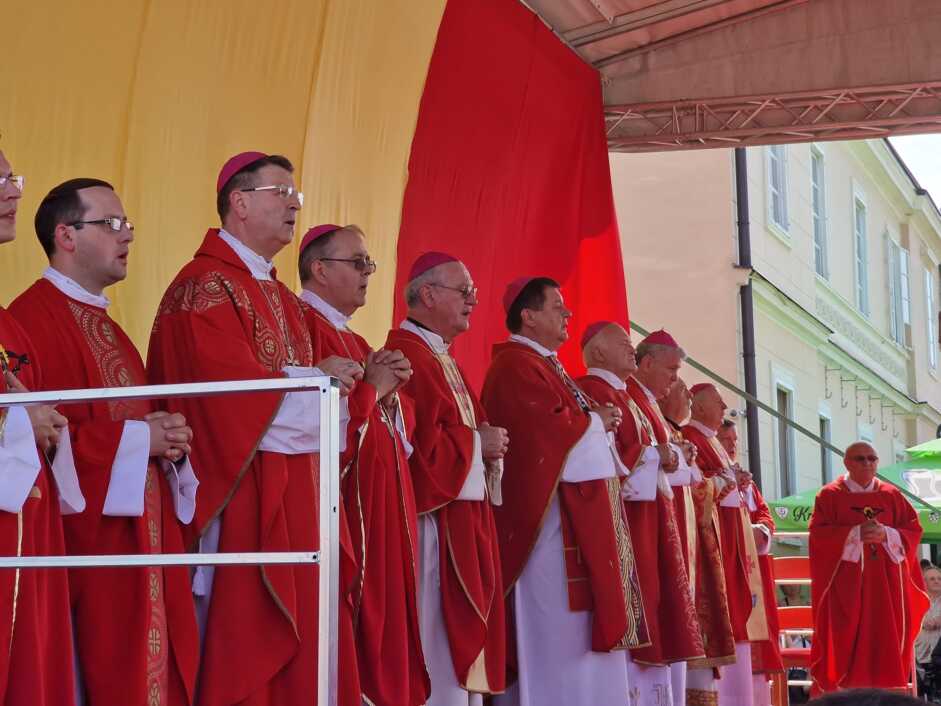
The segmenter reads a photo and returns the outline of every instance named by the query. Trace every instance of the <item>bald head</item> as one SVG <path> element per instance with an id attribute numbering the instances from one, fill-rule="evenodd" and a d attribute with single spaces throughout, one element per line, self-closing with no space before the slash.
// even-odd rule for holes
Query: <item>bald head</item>
<path id="1" fill-rule="evenodd" d="M 635 351 L 628 332 L 621 326 L 615 323 L 611 323 L 603 328 L 590 339 L 583 349 L 583 357 L 586 367 L 603 369 L 609 371 L 620 379 L 625 380 L 636 370 Z"/>
<path id="2" fill-rule="evenodd" d="M 691 399 L 689 391 L 685 382 L 682 378 L 677 378 L 670 388 L 667 394 L 658 400 L 658 404 L 665 417 L 676 424 L 682 424 L 690 417 L 690 405 Z"/>
<path id="3" fill-rule="evenodd" d="M 867 486 L 875 477 L 879 461 L 878 453 L 870 443 L 865 441 L 856 441 L 847 447 L 844 454 L 844 464 L 852 480 L 862 486 Z"/>
<path id="4" fill-rule="evenodd" d="M 701 386 L 696 386 L 696 391 L 692 398 L 692 419 L 712 430 L 718 431 L 721 424 L 727 407 L 719 392 L 714 385 L 709 384 Z"/>

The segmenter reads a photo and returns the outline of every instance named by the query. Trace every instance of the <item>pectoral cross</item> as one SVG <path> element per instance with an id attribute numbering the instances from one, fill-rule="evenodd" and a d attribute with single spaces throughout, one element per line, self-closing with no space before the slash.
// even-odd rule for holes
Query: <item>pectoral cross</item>
<path id="1" fill-rule="evenodd" d="M 863 507 L 851 507 L 852 510 L 861 513 L 866 519 L 866 521 L 873 521 L 878 515 L 884 511 L 884 508 L 878 508 L 870 506 Z M 870 545 L 870 554 L 872 558 L 876 558 L 877 554 L 877 547 L 874 545 Z"/>

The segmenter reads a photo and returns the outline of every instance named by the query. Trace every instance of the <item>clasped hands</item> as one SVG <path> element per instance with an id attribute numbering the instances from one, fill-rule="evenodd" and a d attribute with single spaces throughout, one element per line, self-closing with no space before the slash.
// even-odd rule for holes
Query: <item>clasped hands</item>
<path id="1" fill-rule="evenodd" d="M 611 403 L 607 403 L 592 407 L 591 411 L 599 415 L 604 426 L 605 431 L 612 432 L 617 430 L 621 423 L 623 414 L 620 408 Z"/>
<path id="2" fill-rule="evenodd" d="M 368 355 L 364 366 L 353 360 L 339 356 L 333 355 L 317 363 L 317 367 L 325 373 L 338 379 L 341 386 L 341 395 L 348 395 L 357 381 L 364 380 L 376 388 L 379 399 L 385 401 L 412 377 L 412 368 L 407 358 L 398 350 L 381 349 Z"/>
<path id="3" fill-rule="evenodd" d="M 887 540 L 886 527 L 874 519 L 870 519 L 860 525 L 860 538 L 863 543 L 870 544 L 881 544 Z"/>
<path id="4" fill-rule="evenodd" d="M 37 444 L 41 450 L 46 451 L 58 444 L 61 431 L 68 426 L 68 418 L 56 411 L 52 405 L 34 405 L 26 408 Z M 4 378 L 10 392 L 25 393 L 29 391 L 11 371 L 4 371 Z"/>

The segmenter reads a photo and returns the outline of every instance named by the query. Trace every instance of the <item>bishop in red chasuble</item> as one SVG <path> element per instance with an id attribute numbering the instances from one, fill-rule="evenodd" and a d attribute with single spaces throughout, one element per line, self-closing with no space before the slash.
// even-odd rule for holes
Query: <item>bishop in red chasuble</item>
<path id="1" fill-rule="evenodd" d="M 359 573 L 346 579 L 343 589 L 350 601 L 363 698 L 378 706 L 419 706 L 427 701 L 430 686 L 421 642 L 418 615 L 417 514 L 408 457 L 411 449 L 406 436 L 413 422 L 408 398 L 397 392 L 412 374 L 407 359 L 399 352 L 387 350 L 373 351 L 365 340 L 346 326 L 353 312 L 365 304 L 369 277 L 375 270 L 375 263 L 369 258 L 363 233 L 355 226 L 322 225 L 308 231 L 301 243 L 299 265 L 302 286 L 301 299 L 306 325 L 316 345 L 315 358 L 338 356 L 356 363 L 361 374 L 348 396 L 348 414 L 341 457 L 342 499 L 351 537 L 351 552 Z"/>
<path id="2" fill-rule="evenodd" d="M 278 281 L 270 259 L 292 239 L 300 197 L 294 186 L 291 163 L 284 158 L 255 152 L 237 155 L 224 165 L 217 182 L 218 207 L 224 228 L 209 230 L 194 257 L 172 281 L 159 306 L 148 350 L 148 375 L 152 383 L 175 383 L 318 375 L 300 304 L 292 292 Z M 226 552 L 313 551 L 319 546 L 318 398 L 316 391 L 195 397 L 167 401 L 166 410 L 183 414 L 195 433 L 191 461 L 200 472 L 199 502 L 187 541 L 191 549 Z M 310 704 L 316 692 L 318 578 L 316 568 L 306 565 L 234 566 L 196 572 L 192 583 L 202 627 L 202 656 L 197 703 L 206 706 L 283 706 Z"/>
<path id="3" fill-rule="evenodd" d="M 477 302 L 474 283 L 464 264 L 448 254 L 431 252 L 420 256 L 412 267 L 405 293 L 409 317 L 387 335 L 386 349 L 402 351 L 411 363 L 414 374 L 403 390 L 415 401 L 416 422 L 410 464 L 419 515 L 419 541 L 421 549 L 420 615 L 423 645 L 433 689 L 427 706 L 465 706 L 482 703 L 482 694 L 503 692 L 505 685 L 505 616 L 498 543 L 491 503 L 500 503 L 499 477 L 507 444 L 506 430 L 487 424 L 485 413 L 456 361 L 448 351 L 451 341 L 470 327 L 470 315 Z"/>
<path id="4" fill-rule="evenodd" d="M 818 693 L 856 687 L 900 688 L 912 681 L 912 647 L 928 604 L 916 551 L 922 532 L 915 509 L 896 488 L 875 477 L 879 457 L 874 447 L 863 441 L 847 447 L 844 458 L 847 474 L 823 487 L 817 496 L 810 526 L 811 593 L 815 627 L 811 656 L 812 690 Z"/>
<path id="5" fill-rule="evenodd" d="M 631 396 L 629 386 L 638 384 L 631 376 L 637 369 L 634 347 L 626 330 L 616 323 L 603 321 L 588 326 L 581 339 L 587 375 L 579 379 L 580 386 L 597 402 L 613 404 L 623 411 L 624 421 L 614 435 L 621 461 L 632 472 L 623 483 L 622 495 L 634 543 L 651 644 L 644 648 L 632 650 L 630 672 L 638 704 L 655 704 L 669 697 L 675 705 L 685 703 L 685 688 L 680 684 L 674 694 L 669 665 L 709 655 L 704 646 L 695 604 L 683 560 L 683 550 L 674 520 L 673 491 L 663 470 L 664 460 L 673 451 L 665 446 L 659 447 L 653 425 Z M 667 439 L 666 427 L 652 405 L 649 411 Z"/>
<path id="6" fill-rule="evenodd" d="M 46 369 L 42 383 L 46 390 L 146 385 L 146 375 L 141 357 L 122 329 L 109 317 L 103 289 L 123 279 L 133 235 L 118 197 L 108 184 L 93 179 L 74 179 L 57 186 L 42 200 L 37 213 L 37 235 L 51 262 L 44 275 L 13 302 L 10 311 L 22 322 L 29 322 L 38 356 L 56 363 Z M 189 450 L 190 431 L 182 420 L 166 416 L 147 421 L 157 406 L 148 400 L 87 403 L 67 406 L 73 459 L 86 504 L 85 512 L 64 518 L 66 546 L 70 555 L 183 553 L 184 548 L 179 521 L 188 522 L 193 518 L 197 480 L 183 457 Z M 186 705 L 193 703 L 198 656 L 198 637 L 188 572 L 185 566 L 70 570 L 69 576 L 82 697 L 87 704 L 149 703 Z M 101 219 L 117 219 L 118 231 Z"/>
<path id="7" fill-rule="evenodd" d="M 507 429 L 510 441 L 502 484 L 502 505 L 494 508 L 508 612 L 508 659 L 517 679 L 494 703 L 528 706 L 625 703 L 631 694 L 623 650 L 650 644 L 631 540 L 620 496 L 620 477 L 625 472 L 606 433 L 618 426 L 623 413 L 613 405 L 593 404 L 562 366 L 555 353 L 567 337 L 567 322 L 571 314 L 565 307 L 557 282 L 541 277 L 515 280 L 503 297 L 511 340 L 495 345 L 481 398 L 489 423 Z"/>

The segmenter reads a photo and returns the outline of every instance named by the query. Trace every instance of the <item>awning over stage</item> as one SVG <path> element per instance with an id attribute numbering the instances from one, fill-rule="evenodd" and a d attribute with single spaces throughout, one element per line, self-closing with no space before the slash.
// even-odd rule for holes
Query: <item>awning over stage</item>
<path id="1" fill-rule="evenodd" d="M 878 475 L 937 509 L 932 510 L 917 502 L 912 500 L 924 530 L 923 543 L 941 543 L 941 438 L 908 449 L 909 460 L 880 468 Z M 779 531 L 807 531 L 816 496 L 820 487 L 768 503 L 771 508 Z"/>

